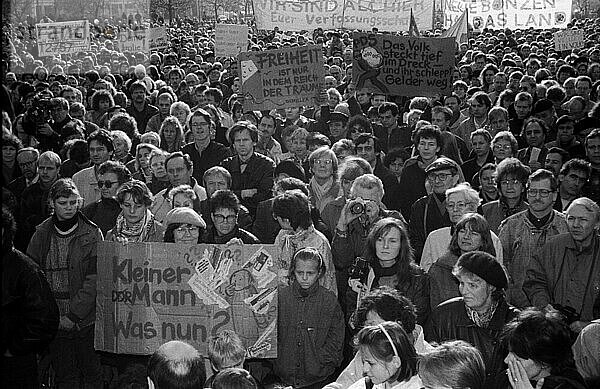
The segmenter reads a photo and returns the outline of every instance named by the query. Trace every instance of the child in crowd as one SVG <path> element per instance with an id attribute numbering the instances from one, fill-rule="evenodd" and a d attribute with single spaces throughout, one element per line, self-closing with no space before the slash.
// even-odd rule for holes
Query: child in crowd
<path id="1" fill-rule="evenodd" d="M 224 330 L 210 340 L 208 347 L 208 355 L 213 375 L 207 379 L 204 388 L 213 388 L 215 378 L 220 371 L 231 368 L 240 368 L 243 366 L 245 359 L 245 348 L 240 338 L 235 332 L 228 330 Z"/>
<path id="2" fill-rule="evenodd" d="M 319 285 L 318 281 L 325 273 L 325 262 L 318 250 L 309 247 L 297 251 L 292 259 L 289 273 L 290 285 L 282 288 L 279 293 L 278 342 L 278 356 L 274 364 L 275 373 L 285 385 L 306 388 L 321 388 L 330 381 L 330 377 L 341 362 L 344 333 L 343 314 L 334 293 Z"/>

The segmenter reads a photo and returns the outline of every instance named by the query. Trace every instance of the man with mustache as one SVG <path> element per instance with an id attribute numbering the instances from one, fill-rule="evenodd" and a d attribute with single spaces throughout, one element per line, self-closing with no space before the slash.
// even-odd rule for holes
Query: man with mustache
<path id="1" fill-rule="evenodd" d="M 563 214 L 554 210 L 553 206 L 557 196 L 558 183 L 551 171 L 541 168 L 529 176 L 526 188 L 528 203 L 528 208 L 505 219 L 500 226 L 499 236 L 503 246 L 504 264 L 510 276 L 507 292 L 508 303 L 519 308 L 523 308 L 530 305 L 529 301 L 522 288 L 525 277 L 525 270 L 531 261 L 532 255 L 538 252 L 551 237 L 569 231 Z"/>

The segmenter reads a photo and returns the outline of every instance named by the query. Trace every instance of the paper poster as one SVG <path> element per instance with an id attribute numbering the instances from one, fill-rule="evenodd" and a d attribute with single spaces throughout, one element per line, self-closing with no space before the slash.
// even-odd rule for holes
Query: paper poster
<path id="1" fill-rule="evenodd" d="M 235 57 L 241 52 L 247 51 L 248 41 L 248 25 L 239 25 L 217 24 L 215 28 L 215 57 Z"/>
<path id="2" fill-rule="evenodd" d="M 315 105 L 324 86 L 324 72 L 322 48 L 317 45 L 308 45 L 308 46 L 285 48 L 274 50 L 245 52 L 239 54 L 238 59 L 239 67 L 238 71 L 241 76 L 241 92 L 244 97 L 244 111 L 253 110 L 267 110 L 303 106 L 310 106 Z"/>
<path id="3" fill-rule="evenodd" d="M 76 53 L 90 50 L 90 35 L 89 22 L 86 20 L 81 20 L 77 21 L 45 23 L 36 24 L 36 38 L 38 46 L 38 51 L 40 56 L 51 56 L 55 55 Z"/>
<path id="4" fill-rule="evenodd" d="M 353 42 L 354 57 L 353 62 L 353 80 L 357 90 L 366 87 L 387 95 L 412 96 L 420 96 L 424 94 L 443 93 L 449 93 L 452 85 L 451 81 L 454 65 L 455 42 L 454 38 L 420 38 L 382 34 L 354 33 Z"/>
<path id="5" fill-rule="evenodd" d="M 167 33 L 166 27 L 164 25 L 159 27 L 153 27 L 148 30 L 147 39 L 148 50 L 151 52 L 161 50 L 167 48 L 169 44 L 169 39 Z"/>
<path id="6" fill-rule="evenodd" d="M 457 20 L 466 8 L 468 11 L 469 23 L 476 32 L 485 29 L 526 29 L 530 28 L 539 29 L 565 28 L 571 20 L 572 0 L 479 0 L 475 1 L 467 0 L 442 0 L 441 8 L 444 16 L 444 26 L 448 28 Z"/>
<path id="7" fill-rule="evenodd" d="M 258 29 L 273 30 L 276 26 L 282 31 L 312 31 L 318 28 L 326 30 L 343 28 L 369 31 L 375 26 L 381 31 L 409 31 L 410 13 L 412 9 L 419 30 L 427 30 L 432 27 L 433 1 L 419 0 L 346 0 L 342 1 L 332 0 L 253 0 L 253 8 Z"/>
<path id="8" fill-rule="evenodd" d="M 136 30 L 126 29 L 122 29 L 118 34 L 116 38 L 113 42 L 118 50 L 122 52 L 129 52 L 134 53 L 141 52 L 145 53 L 149 51 L 148 40 L 147 38 L 149 30 L 142 29 Z"/>
<path id="9" fill-rule="evenodd" d="M 554 37 L 555 49 L 558 51 L 569 51 L 573 49 L 577 49 L 585 47 L 585 30 L 575 29 L 577 30 L 565 30 L 556 32 L 553 36 Z"/>
<path id="10" fill-rule="evenodd" d="M 273 245 L 184 245 L 169 243 L 122 244 L 110 242 L 100 242 L 98 248 L 97 311 L 95 332 L 95 348 L 102 351 L 131 354 L 151 354 L 161 345 L 170 340 L 181 340 L 191 344 L 203 355 L 207 355 L 207 346 L 209 338 L 226 329 L 235 331 L 241 338 L 247 350 L 247 356 L 255 358 L 273 358 L 277 356 L 277 279 L 273 254 L 275 250 Z"/>

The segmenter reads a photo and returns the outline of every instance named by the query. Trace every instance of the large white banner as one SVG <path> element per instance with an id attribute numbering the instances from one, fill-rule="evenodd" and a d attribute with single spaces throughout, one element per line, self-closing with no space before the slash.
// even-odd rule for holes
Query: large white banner
<path id="1" fill-rule="evenodd" d="M 564 29 L 571 20 L 572 0 L 451 0 L 442 0 L 442 8 L 444 12 L 444 26 L 448 28 L 458 19 L 465 9 L 468 9 L 469 22 L 477 32 L 486 28 L 491 29 L 527 29 L 531 27 L 535 29 L 546 29 L 559 28 Z"/>
<path id="2" fill-rule="evenodd" d="M 374 26 L 381 31 L 408 31 L 409 27 L 411 8 L 420 31 L 432 28 L 433 0 L 253 0 L 255 16 L 258 28 L 271 30 L 277 27 L 282 31 L 299 31 L 303 30 L 312 31 L 317 28 L 330 29 L 344 28 L 371 31 Z"/>
<path id="3" fill-rule="evenodd" d="M 78 20 L 80 21 L 57 22 L 36 24 L 36 37 L 38 48 L 39 56 L 51 56 L 55 55 L 76 53 L 90 50 L 90 35 L 89 22 L 86 20 Z"/>

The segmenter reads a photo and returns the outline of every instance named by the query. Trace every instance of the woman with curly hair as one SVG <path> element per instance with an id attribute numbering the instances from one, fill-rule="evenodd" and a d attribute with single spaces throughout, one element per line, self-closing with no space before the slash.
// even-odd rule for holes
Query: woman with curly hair
<path id="1" fill-rule="evenodd" d="M 133 117 L 126 113 L 122 112 L 117 114 L 112 117 L 108 123 L 108 130 L 111 131 L 116 130 L 120 130 L 124 132 L 130 138 L 131 142 L 131 150 L 136 150 L 137 146 L 140 142 L 140 133 L 139 133 L 136 120 Z"/>
<path id="2" fill-rule="evenodd" d="M 94 123 L 102 128 L 106 128 L 107 127 L 103 120 L 105 115 L 111 108 L 115 106 L 113 95 L 111 94 L 109 90 L 101 89 L 94 92 L 91 98 L 91 110 L 87 112 L 86 116 L 86 120 Z"/>

